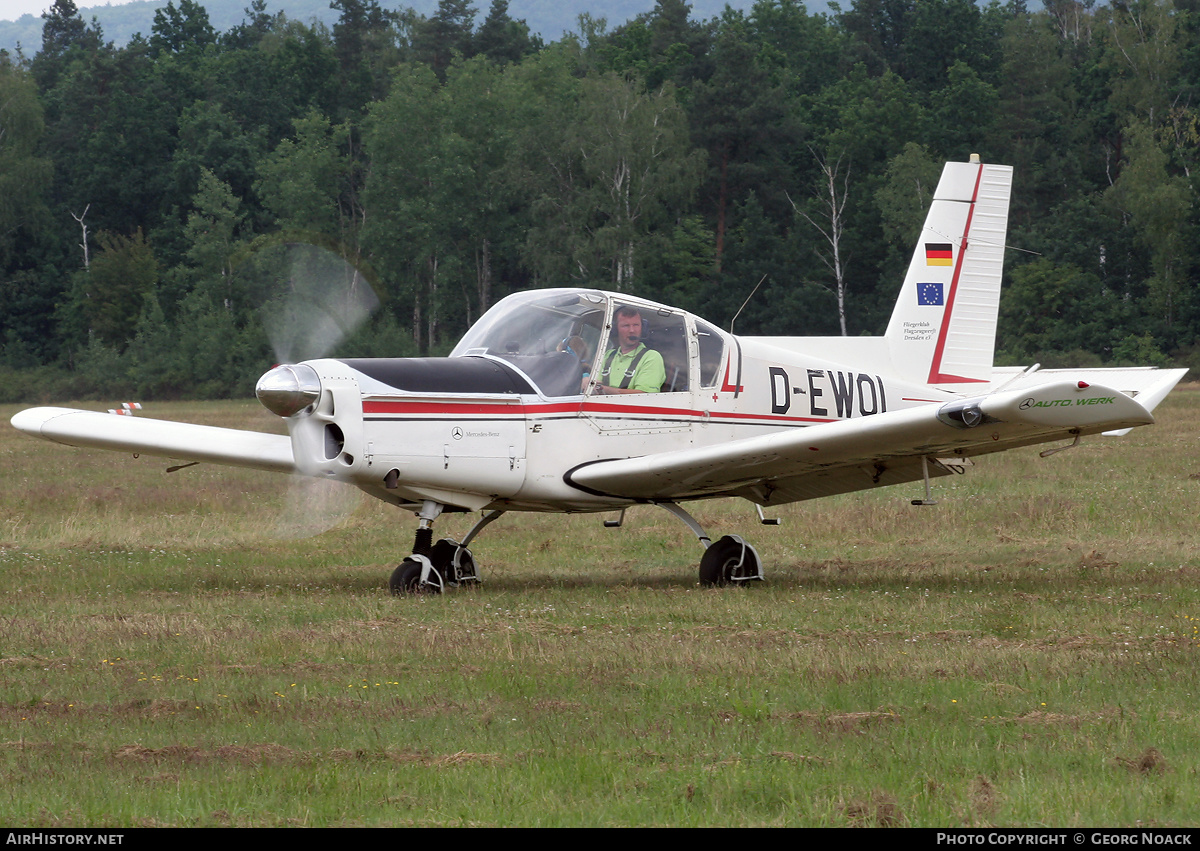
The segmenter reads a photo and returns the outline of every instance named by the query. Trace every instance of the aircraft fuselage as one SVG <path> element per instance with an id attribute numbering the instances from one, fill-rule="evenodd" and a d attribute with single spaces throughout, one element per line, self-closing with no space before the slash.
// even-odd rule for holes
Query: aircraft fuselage
<path id="1" fill-rule="evenodd" d="M 501 354 L 464 345 L 450 358 L 344 361 L 328 359 L 307 362 L 319 375 L 323 395 L 294 430 L 298 452 L 317 468 L 305 472 L 348 479 L 373 496 L 402 505 L 430 500 L 468 510 L 490 509 L 600 511 L 630 503 L 628 496 L 593 492 L 571 481 L 571 472 L 591 462 L 668 452 L 945 401 L 956 394 L 902 381 L 879 372 L 797 353 L 762 339 L 733 337 L 688 314 L 637 299 L 590 291 L 594 316 L 575 317 L 574 330 L 592 329 L 589 359 L 581 366 L 540 340 L 538 351 Z M 671 376 L 660 392 L 604 396 L 582 376 L 603 359 L 612 325 L 611 302 L 633 305 L 647 317 L 651 339 L 659 328 Z M 551 396 L 539 389 L 553 360 L 574 371 L 566 386 L 578 392 Z M 516 297 L 516 313 L 524 302 L 547 297 L 537 292 Z M 514 305 L 498 306 L 506 314 L 514 313 Z M 551 291 L 562 301 L 570 291 Z"/>

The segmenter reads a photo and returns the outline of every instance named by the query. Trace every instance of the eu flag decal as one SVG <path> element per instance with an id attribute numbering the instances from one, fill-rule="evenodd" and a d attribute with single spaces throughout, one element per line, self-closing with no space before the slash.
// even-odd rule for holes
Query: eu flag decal
<path id="1" fill-rule="evenodd" d="M 944 291 L 942 283 L 917 283 L 917 293 L 918 305 L 925 306 L 939 306 L 944 305 Z"/>

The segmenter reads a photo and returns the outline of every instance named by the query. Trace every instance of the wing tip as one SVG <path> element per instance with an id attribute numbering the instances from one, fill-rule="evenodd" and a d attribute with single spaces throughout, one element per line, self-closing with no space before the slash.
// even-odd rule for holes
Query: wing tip
<path id="1" fill-rule="evenodd" d="M 42 436 L 43 428 L 50 420 L 65 414 L 81 412 L 75 409 L 56 407 L 36 407 L 22 410 L 11 417 L 10 421 L 13 426 L 22 432 L 36 436 Z"/>

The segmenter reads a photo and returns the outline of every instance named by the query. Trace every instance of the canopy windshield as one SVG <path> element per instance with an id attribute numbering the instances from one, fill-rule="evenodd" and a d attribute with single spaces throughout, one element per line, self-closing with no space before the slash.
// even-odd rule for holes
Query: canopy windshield
<path id="1" fill-rule="evenodd" d="M 580 395 L 583 375 L 591 370 L 603 332 L 608 299 L 598 291 L 561 289 L 526 292 L 509 296 L 490 309 L 467 333 L 451 353 L 452 357 L 489 355 L 505 360 L 522 370 L 546 396 Z"/>

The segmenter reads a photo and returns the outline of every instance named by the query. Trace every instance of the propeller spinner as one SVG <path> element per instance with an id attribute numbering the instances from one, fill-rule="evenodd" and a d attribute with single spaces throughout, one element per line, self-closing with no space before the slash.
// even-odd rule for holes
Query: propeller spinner
<path id="1" fill-rule="evenodd" d="M 319 377 L 313 368 L 304 364 L 284 364 L 276 366 L 261 377 L 256 386 L 256 395 L 260 402 L 270 411 L 281 417 L 287 418 L 295 415 L 316 402 L 320 396 L 321 386 Z"/>

